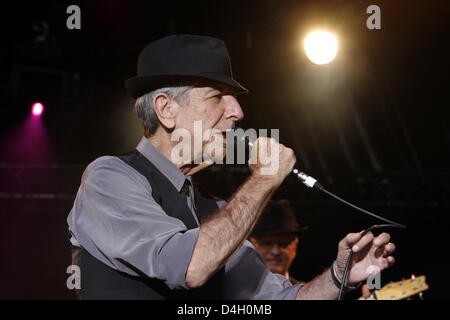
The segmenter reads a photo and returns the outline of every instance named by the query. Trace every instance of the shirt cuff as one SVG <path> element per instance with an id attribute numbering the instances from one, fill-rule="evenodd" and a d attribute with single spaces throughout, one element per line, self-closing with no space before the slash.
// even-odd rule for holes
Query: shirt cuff
<path id="1" fill-rule="evenodd" d="M 300 284 L 292 285 L 292 283 L 281 275 L 275 274 L 276 277 L 281 277 L 285 278 L 282 281 L 283 288 L 275 295 L 274 295 L 272 299 L 283 300 L 296 300 L 300 289 L 304 286 L 304 284 Z"/>
<path id="2" fill-rule="evenodd" d="M 199 228 L 195 228 L 186 231 L 177 233 L 170 238 L 162 248 L 159 254 L 159 269 L 162 277 L 165 281 L 166 285 L 171 289 L 189 289 L 186 283 L 186 275 L 192 256 L 194 248 L 198 238 Z"/>

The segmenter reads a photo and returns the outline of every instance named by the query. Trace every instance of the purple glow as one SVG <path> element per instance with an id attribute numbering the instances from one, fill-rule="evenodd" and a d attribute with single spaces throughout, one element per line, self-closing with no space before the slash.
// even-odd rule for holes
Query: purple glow
<path id="1" fill-rule="evenodd" d="M 32 114 L 35 116 L 41 116 L 44 110 L 44 107 L 42 103 L 38 102 L 37 102 L 32 105 Z"/>
<path id="2" fill-rule="evenodd" d="M 0 162 L 28 164 L 38 164 L 53 163 L 55 160 L 55 156 L 52 141 L 48 134 L 45 124 L 41 116 L 37 116 L 30 112 L 29 116 L 25 118 L 23 122 L 19 123 L 4 134 L 0 135 L 0 158 Z"/>

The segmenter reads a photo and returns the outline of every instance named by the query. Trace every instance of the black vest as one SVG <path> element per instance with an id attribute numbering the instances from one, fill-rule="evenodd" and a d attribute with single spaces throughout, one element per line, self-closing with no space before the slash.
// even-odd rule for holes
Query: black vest
<path id="1" fill-rule="evenodd" d="M 81 282 L 80 299 L 221 299 L 222 281 L 224 269 L 219 270 L 205 285 L 200 288 L 188 290 L 170 290 L 161 279 L 150 278 L 138 270 L 133 270 L 140 276 L 132 276 L 109 267 L 81 248 L 78 261 L 81 271 Z M 197 224 L 187 204 L 186 196 L 179 193 L 169 180 L 146 158 L 137 150 L 118 157 L 148 179 L 152 189 L 152 196 L 168 215 L 179 219 L 190 229 L 196 228 Z M 216 201 L 207 196 L 194 187 L 197 218 L 202 221 L 218 209 Z"/>

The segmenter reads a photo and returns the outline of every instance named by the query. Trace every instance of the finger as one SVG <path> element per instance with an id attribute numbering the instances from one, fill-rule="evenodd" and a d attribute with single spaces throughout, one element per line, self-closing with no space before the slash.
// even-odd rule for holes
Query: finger
<path id="1" fill-rule="evenodd" d="M 385 259 L 387 259 L 388 267 L 390 267 L 395 264 L 395 258 L 393 256 L 389 256 Z"/>
<path id="2" fill-rule="evenodd" d="M 361 233 L 348 233 L 345 238 L 340 241 L 339 246 L 343 249 L 350 249 L 355 243 L 361 239 Z"/>
<path id="3" fill-rule="evenodd" d="M 352 251 L 356 253 L 357 252 L 361 250 L 361 249 L 365 247 L 373 241 L 374 237 L 374 235 L 370 232 L 365 235 L 352 247 Z"/>
<path id="4" fill-rule="evenodd" d="M 384 248 L 383 256 L 386 257 L 390 255 L 394 252 L 396 248 L 395 244 L 391 243 L 389 243 L 385 245 Z"/>
<path id="5" fill-rule="evenodd" d="M 389 255 L 387 253 L 386 255 L 385 248 L 383 247 L 379 247 L 371 246 L 371 248 L 369 252 L 369 254 L 373 256 L 373 257 L 377 259 L 380 258 L 385 258 Z"/>
<path id="6" fill-rule="evenodd" d="M 383 233 L 376 237 L 374 241 L 373 242 L 374 246 L 379 247 L 380 247 L 389 243 L 390 239 L 390 235 L 387 233 L 383 232 Z"/>

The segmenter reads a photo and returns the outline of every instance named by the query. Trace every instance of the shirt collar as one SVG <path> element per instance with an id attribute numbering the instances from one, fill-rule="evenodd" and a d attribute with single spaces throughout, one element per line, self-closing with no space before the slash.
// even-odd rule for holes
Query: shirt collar
<path id="1" fill-rule="evenodd" d="M 158 168 L 159 171 L 174 185 L 178 192 L 180 192 L 186 180 L 192 183 L 191 176 L 185 176 L 178 167 L 159 151 L 153 144 L 149 142 L 147 138 L 143 137 L 142 138 L 136 148 L 143 155 Z"/>

